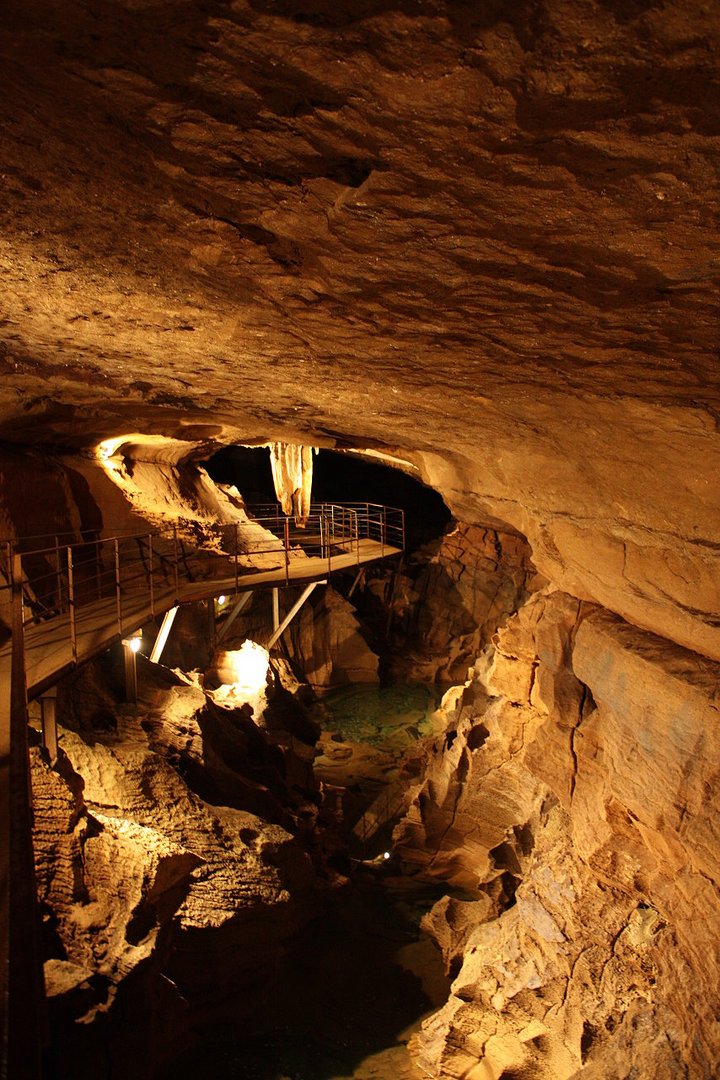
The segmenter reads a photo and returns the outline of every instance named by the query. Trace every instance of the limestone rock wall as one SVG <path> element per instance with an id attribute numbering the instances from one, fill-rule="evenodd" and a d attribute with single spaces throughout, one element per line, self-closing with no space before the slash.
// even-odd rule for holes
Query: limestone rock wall
<path id="1" fill-rule="evenodd" d="M 391 671 L 396 678 L 449 683 L 464 680 L 467 669 L 498 628 L 521 604 L 530 591 L 544 583 L 533 567 L 530 548 L 521 536 L 498 530 L 458 523 L 440 539 L 411 554 L 407 562 L 384 590 L 386 579 L 370 580 L 370 587 L 391 609 L 388 646 Z"/>
<path id="2" fill-rule="evenodd" d="M 466 687 L 446 697 L 447 733 L 428 750 L 428 771 L 395 838 L 411 871 L 448 879 L 463 890 L 440 903 L 426 922 L 442 946 L 454 981 L 448 1005 L 425 1023 L 414 1049 L 429 1076 L 593 1078 L 614 1076 L 711 1078 L 720 1046 L 716 1016 L 720 929 L 717 905 L 720 853 L 716 832 L 720 671 L 717 665 L 561 592 L 545 590 L 533 596 L 497 636 L 494 654 L 476 666 Z"/>
<path id="3" fill-rule="evenodd" d="M 316 691 L 322 692 L 335 687 L 356 683 L 378 683 L 378 657 L 368 644 L 353 605 L 329 584 L 316 591 L 311 601 L 305 604 L 285 634 L 285 646 L 298 675 Z"/>
<path id="4" fill-rule="evenodd" d="M 243 1001 L 248 1018 L 261 1008 L 264 980 L 283 954 L 285 942 L 319 909 L 313 861 L 296 839 L 305 808 L 284 787 L 281 749 L 248 744 L 264 742 L 259 731 L 250 734 L 230 711 L 210 717 L 200 690 L 172 680 L 134 715 L 120 713 L 116 733 L 61 728 L 58 768 L 50 769 L 37 748 L 33 752 L 33 784 L 35 795 L 35 846 L 39 891 L 44 914 L 47 953 L 46 976 L 57 1075 L 68 1080 L 104 1080 L 111 1076 L 152 1076 L 159 1062 L 180 1050 L 183 1036 L 210 1014 L 218 1018 L 224 1000 Z"/>

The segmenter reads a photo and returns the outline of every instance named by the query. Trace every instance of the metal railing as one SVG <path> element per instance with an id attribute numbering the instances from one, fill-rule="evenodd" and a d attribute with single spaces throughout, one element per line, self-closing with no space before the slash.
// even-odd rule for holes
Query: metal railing
<path id="1" fill-rule="evenodd" d="M 0 604 L 11 595 L 14 580 L 20 575 L 25 628 L 62 616 L 67 618 L 74 662 L 78 660 L 78 636 L 103 611 L 111 610 L 119 636 L 125 631 L 127 600 L 145 594 L 151 616 L 161 613 L 187 593 L 187 585 L 222 580 L 224 591 L 240 591 L 243 575 L 263 570 L 277 571 L 286 584 L 302 575 L 301 560 L 320 559 L 325 565 L 318 572 L 333 572 L 339 556 L 351 556 L 358 566 L 367 556 L 362 541 L 369 540 L 380 546 L 376 558 L 404 547 L 404 512 L 372 503 L 322 503 L 312 505 L 307 520 L 301 525 L 284 515 L 279 506 L 253 506 L 248 509 L 248 520 L 229 524 L 203 523 L 141 533 L 118 531 L 102 538 L 84 532 L 84 538 L 62 543 L 69 533 L 0 542 Z"/>

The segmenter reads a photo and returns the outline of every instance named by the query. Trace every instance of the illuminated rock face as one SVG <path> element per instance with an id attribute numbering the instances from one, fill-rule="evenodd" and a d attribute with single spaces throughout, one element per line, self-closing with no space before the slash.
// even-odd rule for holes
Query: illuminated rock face
<path id="1" fill-rule="evenodd" d="M 421 466 L 461 520 L 507 522 L 529 539 L 539 571 L 570 593 L 602 604 L 632 622 L 720 660 L 717 534 L 720 475 L 717 362 L 717 149 L 719 12 L 715 4 L 543 0 L 530 6 L 498 2 L 472 6 L 445 0 L 411 4 L 242 1 L 230 7 L 81 0 L 6 0 L 0 30 L 3 199 L 0 438 L 80 444 L 135 430 L 219 443 L 235 439 L 394 448 Z"/>
<path id="2" fill-rule="evenodd" d="M 548 1075 L 658 1075 L 711 1076 L 718 1058 L 717 987 L 716 701 L 712 697 L 720 651 L 720 395 L 717 376 L 718 150 L 720 10 L 713 4 L 600 1 L 474 4 L 240 0 L 235 4 L 5 0 L 0 22 L 1 215 L 0 438 L 18 445 L 0 461 L 2 532 L 138 522 L 137 514 L 85 464 L 64 465 L 25 446 L 88 448 L 131 431 L 176 438 L 200 457 L 231 440 L 373 447 L 413 461 L 462 522 L 527 537 L 535 567 L 556 590 L 534 601 L 501 633 L 491 675 L 478 663 L 455 734 L 437 753 L 402 829 L 407 864 L 483 892 L 475 907 L 437 911 L 432 922 L 454 960 L 457 993 L 417 1047 L 431 1074 L 531 1070 Z M 164 473 L 177 479 L 178 446 Z"/>
<path id="3" fill-rule="evenodd" d="M 209 706 L 201 691 L 143 666 L 142 679 L 147 697 L 135 716 L 119 717 L 117 732 L 60 730 L 61 758 L 57 769 L 51 771 L 36 748 L 32 756 L 35 797 L 35 850 L 39 896 L 48 920 L 46 978 L 57 1076 L 81 1080 L 108 1076 L 108 1068 L 120 1075 L 154 1076 L 159 1061 L 180 1052 L 187 1028 L 211 1014 L 224 999 L 233 998 L 235 1015 L 256 1016 L 268 972 L 283 954 L 286 943 L 320 908 L 311 860 L 295 841 L 294 809 L 306 811 L 299 777 L 289 798 L 281 750 L 269 746 L 248 718 Z M 97 696 L 92 669 L 84 669 L 74 697 L 87 711 Z"/>
<path id="4" fill-rule="evenodd" d="M 493 1078 L 513 1070 L 532 1076 L 621 1076 L 632 1065 L 640 1076 L 710 1076 L 719 1048 L 716 977 L 720 938 L 716 886 L 719 874 L 718 801 L 720 667 L 562 593 L 548 591 L 535 595 L 499 635 L 492 667 L 476 670 L 463 693 L 451 698 L 444 754 L 430 753 L 427 776 L 414 794 L 407 819 L 396 832 L 396 842 L 410 870 L 466 888 L 466 901 L 442 901 L 428 920 L 456 977 L 449 1005 L 425 1024 L 416 1049 L 431 1075 L 461 1075 L 481 1061 Z"/>

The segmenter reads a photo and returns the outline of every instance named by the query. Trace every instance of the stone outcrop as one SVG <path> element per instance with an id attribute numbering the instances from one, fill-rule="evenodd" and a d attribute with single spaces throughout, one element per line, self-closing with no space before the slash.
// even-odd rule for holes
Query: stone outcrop
<path id="1" fill-rule="evenodd" d="M 369 588 L 390 611 L 388 640 L 389 666 L 395 678 L 445 683 L 463 681 L 467 670 L 498 628 L 522 603 L 530 591 L 544 583 L 533 567 L 530 550 L 522 537 L 505 532 L 458 523 L 442 537 L 411 554 L 401 571 L 390 578 L 370 578 Z"/>
<path id="2" fill-rule="evenodd" d="M 35 846 L 40 897 L 45 916 L 48 959 L 46 972 L 57 1076 L 76 1078 L 121 1075 L 151 1076 L 163 1058 L 178 1052 L 179 1029 L 197 1024 L 231 999 L 236 1014 L 241 1000 L 248 1017 L 259 1007 L 267 975 L 283 955 L 285 942 L 318 910 L 317 883 L 311 859 L 295 837 L 307 831 L 317 809 L 285 785 L 282 750 L 270 747 L 256 727 L 235 711 L 208 708 L 203 691 L 166 676 L 136 713 L 120 713 L 115 733 L 61 729 L 59 764 L 53 771 L 34 750 Z"/>
<path id="3" fill-rule="evenodd" d="M 329 583 L 316 592 L 310 602 L 305 604 L 285 634 L 285 647 L 299 677 L 318 692 L 354 683 L 378 684 L 378 657 L 368 645 L 353 606 Z"/>
<path id="4" fill-rule="evenodd" d="M 464 890 L 456 899 L 445 898 L 426 921 L 443 948 L 454 981 L 448 1005 L 426 1023 L 415 1048 L 428 1075 L 587 1077 L 627 1076 L 630 1061 L 637 1076 L 711 1077 L 720 1041 L 714 1013 L 720 928 L 716 907 L 720 854 L 715 821 L 720 671 L 714 664 L 555 590 L 537 593 L 499 634 L 491 662 L 478 665 L 465 688 L 446 697 L 447 731 L 428 751 L 428 776 L 417 789 L 395 842 L 411 870 L 424 876 L 444 876 Z"/>
<path id="5" fill-rule="evenodd" d="M 94 541 L 101 529 L 175 518 L 236 521 L 233 493 L 219 499 L 191 462 L 233 442 L 369 448 L 415 464 L 461 522 L 528 539 L 535 568 L 556 590 L 535 596 L 499 635 L 491 671 L 476 663 L 469 686 L 448 700 L 446 744 L 436 746 L 400 837 L 407 866 L 465 890 L 432 919 L 452 962 L 456 992 L 418 1047 L 429 1068 L 474 1079 L 528 1074 L 606 1076 L 710 1077 L 717 1068 L 716 690 L 720 643 L 720 386 L 717 370 L 719 6 L 690 0 L 397 1 L 271 0 L 189 3 L 184 0 L 4 0 L 0 14 L 0 269 L 0 441 L 0 540 L 31 531 Z M 60 906 L 83 879 L 77 844 L 102 871 L 121 850 L 133 872 L 118 919 L 143 892 L 166 896 L 190 846 L 173 831 L 150 861 L 137 838 L 155 836 L 157 809 L 140 783 L 128 797 L 138 813 L 124 833 L 102 802 L 83 804 L 71 775 L 46 783 L 62 842 L 40 867 L 50 890 L 57 861 Z M 449 667 L 432 659 L 433 677 L 451 673 L 491 634 L 494 609 L 472 629 L 465 620 L 464 578 L 451 578 L 453 602 L 440 635 L 460 635 Z M 140 956 L 142 920 L 126 935 L 107 907 L 99 924 L 109 980 Z M 53 957 L 53 983 L 98 1004 L 105 994 L 83 949 Z M 183 816 L 236 839 L 239 809 L 197 811 L 179 797 Z M 110 438 L 119 440 L 118 488 L 85 455 Z M 249 877 L 276 899 L 282 887 L 250 845 Z M 499 622 L 524 595 L 512 571 Z M 93 772 L 89 745 L 76 733 L 72 749 Z M 161 439 L 152 465 L 131 449 Z"/>
<path id="6" fill-rule="evenodd" d="M 461 521 L 510 525 L 529 539 L 538 571 L 567 592 L 601 604 L 637 625 L 720 660 L 718 533 L 720 458 L 717 364 L 717 138 L 719 11 L 710 3 L 539 0 L 531 5 L 491 3 L 478 10 L 447 0 L 415 5 L 361 2 L 341 11 L 326 0 L 193 7 L 75 0 L 60 19 L 54 0 L 5 0 L 0 32 L 4 90 L 0 104 L 4 305 L 0 362 L 0 440 L 80 446 L 137 430 L 201 445 L 276 441 L 392 450 L 418 465 Z"/>

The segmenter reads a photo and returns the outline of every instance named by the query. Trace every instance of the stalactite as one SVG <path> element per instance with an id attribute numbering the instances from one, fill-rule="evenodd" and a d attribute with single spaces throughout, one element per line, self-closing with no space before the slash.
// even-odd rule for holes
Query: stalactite
<path id="1" fill-rule="evenodd" d="M 304 526 L 310 513 L 312 478 L 312 447 L 277 442 L 270 444 L 270 455 L 273 480 L 277 497 L 286 515 L 294 514 L 296 525 Z"/>

